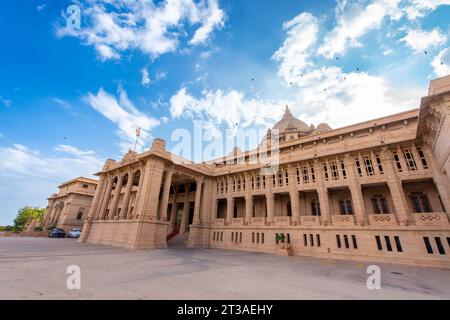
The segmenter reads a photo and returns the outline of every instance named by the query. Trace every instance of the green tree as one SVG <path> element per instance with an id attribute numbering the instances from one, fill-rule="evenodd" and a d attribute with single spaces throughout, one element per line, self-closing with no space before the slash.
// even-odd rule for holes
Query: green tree
<path id="1" fill-rule="evenodd" d="M 46 209 L 37 207 L 25 206 L 19 210 L 16 217 L 14 221 L 14 230 L 18 232 L 22 231 L 24 228 L 30 217 L 32 218 L 36 218 L 39 220 L 37 221 L 42 221 L 42 217 Z"/>

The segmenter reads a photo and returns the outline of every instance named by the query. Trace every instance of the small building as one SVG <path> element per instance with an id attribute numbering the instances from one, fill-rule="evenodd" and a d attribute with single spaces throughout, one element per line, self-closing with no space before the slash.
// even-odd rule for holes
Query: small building
<path id="1" fill-rule="evenodd" d="M 52 195 L 48 198 L 48 204 L 42 223 L 44 231 L 51 227 L 57 227 L 65 230 L 66 232 L 73 228 L 82 228 L 91 206 L 97 186 L 98 182 L 97 180 L 82 177 L 81 177 L 65 182 L 59 186 L 59 192 Z"/>

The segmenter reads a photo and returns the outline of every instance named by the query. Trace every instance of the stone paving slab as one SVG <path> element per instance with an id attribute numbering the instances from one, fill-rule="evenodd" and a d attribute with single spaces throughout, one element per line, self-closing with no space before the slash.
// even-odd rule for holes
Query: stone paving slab
<path id="1" fill-rule="evenodd" d="M 134 251 L 97 245 L 81 244 L 72 239 L 22 238 L 0 238 L 0 299 L 221 299 L 443 299 L 450 299 L 450 270 L 387 264 L 378 264 L 381 268 L 382 290 L 368 290 L 366 286 L 368 263 L 328 260 L 300 257 L 282 257 L 266 254 L 222 250 L 173 248 L 153 251 Z M 81 290 L 67 290 L 66 285 L 66 268 L 70 265 L 78 265 L 81 269 Z"/>

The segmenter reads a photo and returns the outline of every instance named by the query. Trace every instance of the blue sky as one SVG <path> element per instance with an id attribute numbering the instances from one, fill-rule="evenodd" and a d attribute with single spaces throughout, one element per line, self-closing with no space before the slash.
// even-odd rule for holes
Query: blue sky
<path id="1" fill-rule="evenodd" d="M 46 206 L 46 197 L 57 190 L 57 185 L 76 176 L 90 176 L 100 169 L 106 158 L 118 159 L 132 146 L 135 127 L 143 128 L 138 150 L 146 150 L 154 137 L 164 138 L 170 150 L 177 143 L 170 138 L 175 129 L 184 128 L 192 131 L 193 121 L 201 120 L 207 135 L 215 136 L 237 126 L 244 128 L 266 128 L 279 120 L 287 103 L 295 115 L 309 124 L 329 123 L 333 128 L 418 107 L 420 97 L 426 95 L 429 80 L 450 73 L 449 24 L 450 0 L 377 1 L 209 0 L 135 1 L 131 0 L 37 1 L 2 0 L 0 4 L 0 174 L 0 225 L 10 224 L 19 208 L 25 205 Z M 68 30 L 66 8 L 75 3 L 81 8 L 81 30 Z"/>

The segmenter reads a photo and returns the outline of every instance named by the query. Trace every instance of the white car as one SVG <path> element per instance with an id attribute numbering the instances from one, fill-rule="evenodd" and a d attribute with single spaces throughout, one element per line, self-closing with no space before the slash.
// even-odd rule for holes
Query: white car
<path id="1" fill-rule="evenodd" d="M 77 228 L 74 228 L 70 230 L 67 235 L 70 238 L 79 238 L 81 234 L 81 229 Z"/>

